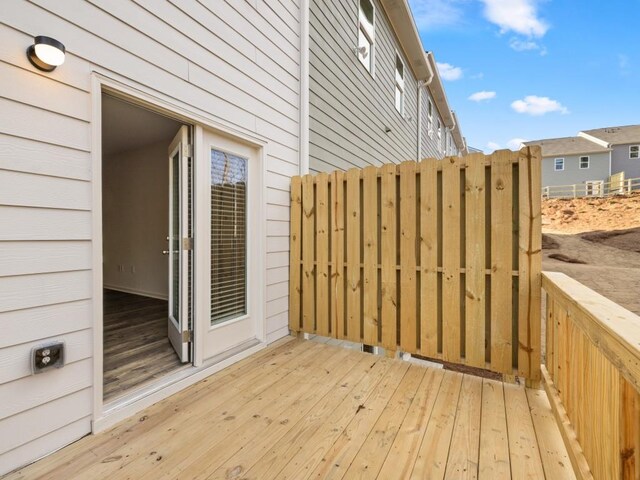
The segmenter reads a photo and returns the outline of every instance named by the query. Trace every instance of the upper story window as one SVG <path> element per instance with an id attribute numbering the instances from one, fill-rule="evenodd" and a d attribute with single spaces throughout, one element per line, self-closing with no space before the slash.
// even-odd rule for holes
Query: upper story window
<path id="1" fill-rule="evenodd" d="M 396 52 L 395 84 L 395 106 L 398 112 L 404 116 L 405 89 L 404 84 L 404 65 L 401 59 Z"/>
<path id="2" fill-rule="evenodd" d="M 554 171 L 563 171 L 564 169 L 564 158 L 555 158 L 554 161 Z"/>
<path id="3" fill-rule="evenodd" d="M 357 51 L 359 60 L 369 72 L 373 74 L 374 60 L 375 21 L 375 9 L 371 0 L 359 0 L 359 15 L 358 46 Z"/>
<path id="4" fill-rule="evenodd" d="M 632 159 L 636 159 L 640 158 L 640 145 L 633 145 L 629 147 L 629 158 Z"/>
<path id="5" fill-rule="evenodd" d="M 432 137 L 433 133 L 433 105 L 430 98 L 429 100 L 428 98 L 427 111 L 428 112 L 427 123 L 428 133 L 429 137 Z"/>
<path id="6" fill-rule="evenodd" d="M 579 168 L 582 169 L 588 169 L 590 165 L 590 157 L 588 156 L 581 156 L 579 162 Z"/>
<path id="7" fill-rule="evenodd" d="M 436 121 L 437 131 L 438 145 L 438 149 L 441 150 L 442 148 L 442 127 L 439 117 Z"/>

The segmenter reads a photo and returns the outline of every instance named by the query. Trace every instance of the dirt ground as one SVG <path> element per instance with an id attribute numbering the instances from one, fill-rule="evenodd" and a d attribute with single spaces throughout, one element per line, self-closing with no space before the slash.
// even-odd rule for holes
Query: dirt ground
<path id="1" fill-rule="evenodd" d="M 549 271 L 559 271 L 565 273 L 613 301 L 640 315 L 640 193 L 627 197 L 568 199 L 555 199 L 543 200 L 542 210 L 543 236 L 543 269 Z"/>

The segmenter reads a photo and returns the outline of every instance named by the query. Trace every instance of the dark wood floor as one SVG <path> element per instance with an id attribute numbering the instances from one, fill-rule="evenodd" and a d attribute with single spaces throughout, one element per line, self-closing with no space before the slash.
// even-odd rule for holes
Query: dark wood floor
<path id="1" fill-rule="evenodd" d="M 104 375 L 103 394 L 105 402 L 111 400 L 127 392 L 131 389 L 152 381 L 182 366 L 167 337 L 167 301 L 110 290 L 104 290 L 104 359 L 103 363 Z"/>

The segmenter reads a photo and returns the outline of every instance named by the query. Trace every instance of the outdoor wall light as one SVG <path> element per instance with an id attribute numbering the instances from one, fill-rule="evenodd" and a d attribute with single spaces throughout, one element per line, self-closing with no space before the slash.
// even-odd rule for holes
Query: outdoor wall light
<path id="1" fill-rule="evenodd" d="M 45 36 L 36 36 L 34 39 L 34 44 L 27 49 L 27 56 L 31 64 L 40 70 L 49 72 L 54 70 L 58 66 L 64 63 L 65 57 L 65 48 L 62 43 L 52 38 Z"/>

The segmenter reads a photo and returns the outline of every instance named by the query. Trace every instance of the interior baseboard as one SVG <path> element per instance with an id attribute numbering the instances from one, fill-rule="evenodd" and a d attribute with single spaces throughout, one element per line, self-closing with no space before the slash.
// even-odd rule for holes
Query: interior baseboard
<path id="1" fill-rule="evenodd" d="M 151 292 L 143 290 L 124 287 L 107 284 L 103 284 L 103 288 L 106 289 L 111 290 L 143 296 L 158 299 L 168 301 L 168 295 L 155 292 Z"/>

